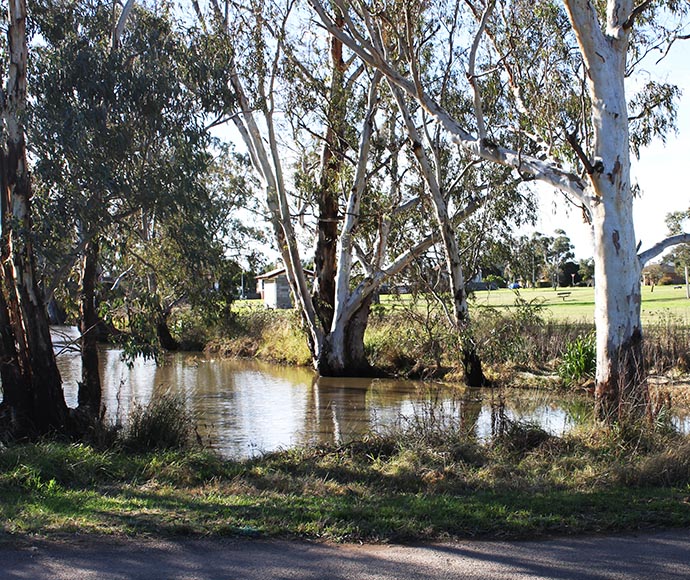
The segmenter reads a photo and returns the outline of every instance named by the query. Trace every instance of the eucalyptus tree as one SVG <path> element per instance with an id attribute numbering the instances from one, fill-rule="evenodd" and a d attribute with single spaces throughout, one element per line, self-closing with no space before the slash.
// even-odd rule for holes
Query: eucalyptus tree
<path id="1" fill-rule="evenodd" d="M 531 285 L 534 289 L 541 278 L 541 273 L 545 264 L 544 257 L 543 247 L 541 238 L 544 237 L 538 232 L 534 232 L 531 236 L 523 235 L 511 241 L 510 246 L 510 254 L 507 261 L 509 270 L 513 280 L 520 281 L 526 286 Z"/>
<path id="2" fill-rule="evenodd" d="M 369 372 L 363 341 L 371 300 L 383 281 L 397 274 L 438 240 L 425 221 L 417 221 L 418 227 L 405 227 L 407 220 L 420 215 L 419 192 L 408 182 L 406 162 L 402 159 L 400 125 L 395 116 L 379 105 L 385 97 L 380 75 L 357 63 L 336 37 L 310 28 L 303 7 L 294 2 L 224 2 L 211 0 L 208 5 L 192 2 L 202 33 L 214 39 L 203 42 L 218 46 L 219 67 L 226 72 L 232 94 L 218 97 L 219 113 L 233 122 L 265 191 L 265 201 L 276 245 L 281 254 L 296 303 L 304 322 L 316 370 L 325 375 L 360 374 Z M 311 240 L 315 249 L 316 285 L 312 291 L 309 274 L 304 270 L 304 247 Z"/>
<path id="3" fill-rule="evenodd" d="M 554 232 L 556 236 L 538 236 L 538 244 L 542 252 L 545 269 L 545 274 L 549 279 L 553 288 L 556 289 L 558 285 L 562 268 L 567 261 L 575 257 L 572 251 L 574 247 L 571 243 L 569 238 L 564 230 L 559 229 Z"/>
<path id="4" fill-rule="evenodd" d="M 2 188 L 0 207 L 2 223 L 0 285 L 0 354 L 2 361 L 0 368 L 3 396 L 2 409 L 7 428 L 19 434 L 69 430 L 69 416 L 52 347 L 47 317 L 40 292 L 36 272 L 33 242 L 32 186 L 27 158 L 24 125 L 27 96 L 27 70 L 28 54 L 26 1 L 13 0 L 7 3 L 7 43 L 3 48 L 4 65 L 3 69 L 2 130 L 0 177 Z"/>
<path id="5" fill-rule="evenodd" d="M 611 421 L 642 413 L 648 400 L 641 355 L 640 266 L 677 239 L 666 240 L 638 255 L 632 218 L 633 188 L 630 176 L 630 154 L 632 146 L 648 141 L 671 124 L 674 112 L 673 89 L 648 86 L 632 99 L 630 113 L 626 97 L 625 79 L 651 47 L 671 44 L 678 36 L 686 6 L 677 2 L 664 6 L 645 1 L 636 7 L 631 0 L 611 0 L 597 5 L 583 0 L 565 0 L 562 6 L 552 1 L 503 3 L 447 2 L 447 13 L 468 9 L 476 23 L 448 38 L 448 44 L 477 55 L 477 60 L 464 71 L 468 89 L 473 93 L 474 119 L 470 125 L 454 117 L 427 87 L 428 79 L 414 74 L 427 43 L 437 32 L 430 27 L 417 34 L 411 15 L 418 3 L 402 12 L 395 2 L 395 16 L 386 2 L 372 6 L 362 1 L 334 0 L 335 14 L 344 19 L 345 27 L 337 26 L 333 14 L 321 0 L 308 0 L 321 24 L 367 63 L 416 101 L 444 128 L 453 141 L 476 157 L 512 168 L 521 178 L 540 181 L 560 191 L 580 206 L 593 227 L 597 283 L 595 289 L 597 340 L 596 406 L 599 417 Z M 413 30 L 402 66 L 381 51 L 376 41 L 392 19 Z M 509 124 L 487 124 L 487 97 L 497 84 L 506 90 L 498 98 L 512 118 Z M 681 18 L 677 27 L 662 26 Z"/>
<path id="6" fill-rule="evenodd" d="M 198 191 L 185 190 L 185 209 L 168 215 L 158 212 L 141 213 L 113 226 L 108 237 L 108 247 L 102 258 L 103 271 L 109 283 L 102 293 L 99 309 L 104 319 L 128 331 L 124 345 L 127 355 L 157 356 L 161 348 L 172 351 L 182 348 L 202 349 L 204 345 L 203 336 L 174 336 L 168 324 L 169 317 L 176 309 L 191 313 L 209 332 L 231 318 L 231 303 L 236 296 L 235 279 L 239 273 L 239 248 L 247 245 L 250 240 L 261 241 L 261 232 L 243 222 L 237 215 L 238 208 L 251 208 L 252 191 L 242 173 L 247 171 L 246 160 L 224 148 L 217 151 L 197 185 Z"/>
<path id="7" fill-rule="evenodd" d="M 60 0 L 36 0 L 32 6 L 35 25 L 40 37 L 35 49 L 30 135 L 45 210 L 61 219 L 58 228 L 73 245 L 56 271 L 63 278 L 77 262 L 79 266 L 82 379 L 79 388 L 79 406 L 91 415 L 101 416 L 101 397 L 95 329 L 98 323 L 96 292 L 100 248 L 123 230 L 145 237 L 152 235 L 152 224 L 160 221 L 173 223 L 181 216 L 201 212 L 207 201 L 201 178 L 211 160 L 207 148 L 210 142 L 201 105 L 190 87 L 195 82 L 186 65 L 190 61 L 186 36 L 173 18 L 173 4 L 160 2 L 150 9 L 131 0 L 122 5 L 111 0 L 75 2 Z M 58 282 L 47 283 L 48 295 Z"/>

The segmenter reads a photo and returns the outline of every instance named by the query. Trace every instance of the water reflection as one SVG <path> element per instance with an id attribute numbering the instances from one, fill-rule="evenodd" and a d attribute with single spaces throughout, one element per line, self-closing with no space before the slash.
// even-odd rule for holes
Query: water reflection
<path id="1" fill-rule="evenodd" d="M 109 420 L 123 422 L 135 402 L 143 405 L 166 392 L 183 393 L 204 440 L 228 457 L 245 457 L 266 451 L 314 442 L 347 442 L 372 430 L 379 431 L 414 422 L 451 421 L 465 432 L 480 438 L 490 438 L 499 412 L 508 419 L 536 422 L 552 434 L 562 434 L 580 420 L 578 400 L 554 401 L 552 395 L 543 392 L 513 391 L 508 401 L 500 401 L 495 390 L 458 389 L 414 381 L 318 378 L 309 369 L 277 366 L 251 361 L 213 360 L 200 355 L 176 354 L 167 356 L 161 366 L 138 358 L 131 366 L 124 363 L 119 349 L 106 348 L 101 351 L 101 377 Z M 58 359 L 68 405 L 77 406 L 77 382 L 81 371 L 78 354 L 66 348 L 76 335 L 74 329 L 62 327 L 56 335 L 56 351 L 62 352 Z"/>

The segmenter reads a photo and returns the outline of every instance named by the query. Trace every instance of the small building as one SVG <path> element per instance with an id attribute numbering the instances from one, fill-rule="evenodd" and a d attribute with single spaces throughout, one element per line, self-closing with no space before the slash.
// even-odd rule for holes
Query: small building
<path id="1" fill-rule="evenodd" d="M 293 307 L 290 286 L 287 277 L 285 268 L 279 268 L 269 272 L 256 276 L 257 286 L 257 293 L 260 295 L 265 307 L 275 309 L 288 309 Z M 313 271 L 305 270 L 306 276 L 313 276 Z"/>

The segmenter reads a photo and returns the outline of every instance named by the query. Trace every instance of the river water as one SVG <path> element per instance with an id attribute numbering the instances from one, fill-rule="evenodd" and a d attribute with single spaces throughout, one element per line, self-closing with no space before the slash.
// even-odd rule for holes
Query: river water
<path id="1" fill-rule="evenodd" d="M 183 394 L 204 441 L 227 457 L 239 458 L 306 443 L 321 442 L 345 442 L 371 431 L 381 431 L 415 422 L 452 421 L 480 439 L 490 437 L 500 415 L 538 424 L 553 434 L 561 434 L 580 421 L 591 403 L 580 398 L 558 399 L 543 391 L 512 390 L 504 402 L 495 389 L 460 389 L 417 381 L 319 378 L 309 369 L 280 366 L 245 360 L 210 359 L 201 354 L 168 354 L 159 366 L 150 360 L 137 359 L 130 366 L 123 362 L 120 349 L 104 348 L 101 352 L 101 376 L 108 419 L 124 423 L 133 403 L 144 405 L 154 397 L 167 393 Z M 76 336 L 74 328 L 54 328 L 56 350 L 68 405 L 76 406 L 81 367 L 78 353 L 69 347 L 69 341 Z"/>

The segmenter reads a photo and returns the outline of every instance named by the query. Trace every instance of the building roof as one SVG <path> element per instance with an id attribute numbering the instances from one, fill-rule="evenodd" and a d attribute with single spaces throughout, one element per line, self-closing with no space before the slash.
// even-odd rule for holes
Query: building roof
<path id="1" fill-rule="evenodd" d="M 283 266 L 282 268 L 278 268 L 257 276 L 256 275 L 256 280 L 267 280 L 276 278 L 286 273 L 286 270 Z M 309 276 L 313 276 L 314 272 L 305 268 L 304 272 Z"/>

